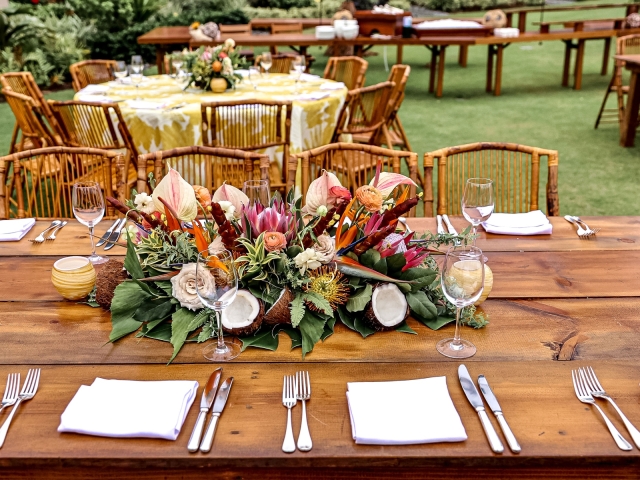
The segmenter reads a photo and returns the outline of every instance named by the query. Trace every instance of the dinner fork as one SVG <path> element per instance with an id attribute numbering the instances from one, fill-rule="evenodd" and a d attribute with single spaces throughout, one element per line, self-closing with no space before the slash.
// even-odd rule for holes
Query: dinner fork
<path id="1" fill-rule="evenodd" d="M 584 376 L 589 391 L 593 397 L 606 399 L 610 402 L 620 416 L 624 424 L 636 445 L 640 448 L 640 432 L 628 419 L 623 413 L 612 398 L 607 394 L 599 382 L 595 373 L 591 366 L 579 369 Z"/>
<path id="2" fill-rule="evenodd" d="M 600 230 L 600 228 L 592 229 L 582 220 L 577 216 L 572 216 L 573 219 L 584 226 L 585 230 L 589 236 L 592 236 L 597 234 Z"/>
<path id="3" fill-rule="evenodd" d="M 62 221 L 62 223 L 55 228 L 52 232 L 46 239 L 48 241 L 52 241 L 56 239 L 56 235 L 63 227 L 67 225 L 68 222 L 66 221 Z"/>
<path id="4" fill-rule="evenodd" d="M 56 220 L 52 221 L 50 226 L 48 227 L 34 239 L 30 239 L 29 241 L 33 243 L 42 243 L 46 240 L 45 239 L 44 235 L 50 230 L 56 227 L 62 223 L 60 220 Z"/>
<path id="5" fill-rule="evenodd" d="M 296 393 L 297 389 L 297 382 L 294 376 L 284 376 L 284 380 L 282 401 L 284 406 L 288 409 L 287 416 L 287 423 L 286 432 L 282 448 L 285 453 L 291 453 L 295 451 L 296 447 L 292 430 L 291 415 L 291 410 L 297 403 Z"/>
<path id="6" fill-rule="evenodd" d="M 572 378 L 576 395 L 582 403 L 594 405 L 602 416 L 614 440 L 619 448 L 626 451 L 632 450 L 632 446 L 620 433 L 610 421 L 605 414 L 596 403 L 594 399 L 585 386 L 584 374 L 580 371 L 572 370 Z"/>
<path id="7" fill-rule="evenodd" d="M 30 369 L 24 383 L 23 387 L 11 412 L 0 429 L 0 448 L 2 447 L 12 420 L 19 406 L 22 401 L 27 401 L 34 397 L 38 387 L 40 375 L 40 369 Z"/>
<path id="8" fill-rule="evenodd" d="M 302 404 L 302 419 L 299 437 L 298 438 L 297 446 L 300 451 L 310 451 L 312 448 L 312 442 L 307 421 L 306 408 L 306 401 L 309 400 L 311 393 L 311 389 L 308 371 L 300 371 L 296 373 L 297 393 L 297 400 L 300 400 Z"/>
<path id="9" fill-rule="evenodd" d="M 8 375 L 7 383 L 2 401 L 0 405 L 0 412 L 5 408 L 14 404 L 17 400 L 18 396 L 20 381 L 20 373 L 14 373 Z"/>
<path id="10" fill-rule="evenodd" d="M 578 222 L 573 219 L 575 218 L 569 215 L 565 215 L 564 217 L 567 221 L 571 223 L 577 227 L 577 235 L 582 239 L 586 239 L 590 237 L 591 235 L 588 231 L 583 228 L 582 227 Z"/>

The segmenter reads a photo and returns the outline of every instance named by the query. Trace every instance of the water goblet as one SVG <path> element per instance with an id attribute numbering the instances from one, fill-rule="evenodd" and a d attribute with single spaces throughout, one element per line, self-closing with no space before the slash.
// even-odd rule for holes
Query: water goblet
<path id="1" fill-rule="evenodd" d="M 255 91 L 256 90 L 257 92 L 257 84 L 258 80 L 261 76 L 259 68 L 255 66 L 250 66 L 249 69 L 248 75 L 249 81 L 252 85 Z"/>
<path id="2" fill-rule="evenodd" d="M 299 83 L 301 76 L 304 72 L 306 68 L 306 60 L 304 55 L 298 55 L 293 59 L 292 64 L 293 71 L 291 72 L 295 78 L 295 92 L 297 95 L 298 91 Z"/>
<path id="3" fill-rule="evenodd" d="M 236 297 L 238 286 L 238 277 L 232 254 L 227 249 L 213 255 L 206 250 L 199 253 L 196 266 L 196 292 L 204 306 L 215 311 L 216 317 L 216 331 L 217 341 L 203 349 L 203 356 L 213 362 L 219 362 L 228 361 L 238 356 L 241 351 L 239 344 L 224 340 L 221 317 L 223 310 L 231 304 Z"/>
<path id="4" fill-rule="evenodd" d="M 442 291 L 446 299 L 456 307 L 456 320 L 454 337 L 441 340 L 437 343 L 436 348 L 438 352 L 447 357 L 461 359 L 473 356 L 476 352 L 476 347 L 470 341 L 460 339 L 460 316 L 463 308 L 471 305 L 479 299 L 482 293 L 484 284 L 484 258 L 481 250 L 475 246 L 451 246 L 446 254 L 441 273 L 441 283 Z"/>
<path id="5" fill-rule="evenodd" d="M 269 73 L 269 69 L 271 68 L 272 64 L 272 56 L 270 52 L 264 52 L 260 57 L 260 66 L 264 69 L 265 73 L 265 76 L 268 77 Z"/>
<path id="6" fill-rule="evenodd" d="M 115 71 L 114 69 L 114 74 L 118 82 L 118 83 L 122 83 L 122 80 L 127 76 L 128 72 L 126 62 L 122 61 L 117 61 L 116 64 Z"/>
<path id="7" fill-rule="evenodd" d="M 130 78 L 132 85 L 133 83 L 136 87 L 136 100 L 141 100 L 140 96 L 139 95 L 139 86 L 142 82 L 144 77 L 141 71 L 137 71 L 131 66 Z"/>
<path id="8" fill-rule="evenodd" d="M 249 199 L 249 207 L 252 207 L 257 204 L 267 207 L 270 205 L 270 190 L 268 181 L 264 180 L 250 180 L 243 183 L 243 191 Z"/>
<path id="9" fill-rule="evenodd" d="M 474 237 L 472 245 L 476 245 L 477 226 L 488 219 L 494 211 L 495 205 L 495 196 L 492 179 L 484 178 L 469 178 L 466 183 L 461 203 L 462 212 L 464 217 L 472 224 Z"/>
<path id="10" fill-rule="evenodd" d="M 108 258 L 97 255 L 95 250 L 94 231 L 94 227 L 102 220 L 105 210 L 104 198 L 100 186 L 97 182 L 88 182 L 74 183 L 72 193 L 72 207 L 74 215 L 78 221 L 88 227 L 90 235 L 92 248 L 92 254 L 87 258 L 91 263 L 95 265 L 107 262 Z"/>
<path id="11" fill-rule="evenodd" d="M 144 63 L 141 56 L 139 55 L 133 55 L 131 59 L 131 65 L 130 63 L 132 73 L 142 73 L 144 68 Z"/>
<path id="12" fill-rule="evenodd" d="M 171 61 L 172 65 L 175 70 L 175 77 L 173 77 L 177 79 L 181 76 L 181 68 L 184 62 L 182 53 L 178 51 L 176 51 L 171 54 Z"/>

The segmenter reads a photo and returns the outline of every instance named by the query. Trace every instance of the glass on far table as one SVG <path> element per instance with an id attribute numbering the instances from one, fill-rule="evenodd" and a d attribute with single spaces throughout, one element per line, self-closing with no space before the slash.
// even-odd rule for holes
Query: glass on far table
<path id="1" fill-rule="evenodd" d="M 89 230 L 92 248 L 92 254 L 88 258 L 91 263 L 95 265 L 107 262 L 108 258 L 97 255 L 95 250 L 94 231 L 94 227 L 102 220 L 105 210 L 104 199 L 100 185 L 96 182 L 78 182 L 73 185 L 72 198 L 72 206 L 74 215 L 79 222 L 87 226 Z"/>
<path id="2" fill-rule="evenodd" d="M 261 54 L 260 59 L 260 66 L 264 69 L 265 73 L 265 76 L 268 77 L 269 71 L 269 70 L 272 66 L 272 56 L 270 52 L 265 52 Z"/>
<path id="3" fill-rule="evenodd" d="M 140 100 L 139 93 L 139 86 L 142 82 L 144 77 L 142 73 L 141 72 L 137 72 L 132 68 L 131 67 L 130 77 L 131 83 L 135 85 L 136 87 L 136 100 Z"/>
<path id="4" fill-rule="evenodd" d="M 252 85 L 254 90 L 257 90 L 258 82 L 258 81 L 261 77 L 260 69 L 256 66 L 250 66 L 248 72 L 248 77 L 249 81 Z"/>
<path id="5" fill-rule="evenodd" d="M 174 78 L 178 79 L 181 75 L 181 68 L 184 62 L 182 52 L 176 51 L 174 51 L 171 55 L 171 62 L 172 66 L 175 71 L 175 75 Z"/>
<path id="6" fill-rule="evenodd" d="M 461 203 L 461 207 L 463 215 L 473 226 L 473 245 L 476 245 L 477 226 L 489 219 L 493 212 L 495 207 L 495 196 L 493 180 L 486 178 L 469 178 L 466 183 Z"/>
<path id="7" fill-rule="evenodd" d="M 131 72 L 134 73 L 138 73 L 142 74 L 144 69 L 144 63 L 141 56 L 139 55 L 133 55 L 131 59 L 131 65 L 130 63 Z"/>
<path id="8" fill-rule="evenodd" d="M 473 343 L 460 338 L 460 318 L 463 308 L 471 305 L 479 299 L 482 293 L 484 285 L 484 258 L 481 250 L 476 247 L 459 245 L 450 247 L 447 251 L 441 273 L 441 283 L 443 295 L 456 307 L 456 320 L 454 337 L 441 340 L 436 345 L 437 351 L 446 357 L 459 359 L 468 358 L 474 355 L 477 349 Z"/>
<path id="9" fill-rule="evenodd" d="M 122 61 L 118 61 L 117 60 L 115 69 L 114 74 L 118 82 L 121 83 L 123 79 L 127 76 L 128 72 L 126 62 Z"/>
<path id="10" fill-rule="evenodd" d="M 298 86 L 301 76 L 306 69 L 306 61 L 305 56 L 301 55 L 297 55 L 292 62 L 292 69 L 291 73 L 295 78 L 295 93 L 298 93 Z"/>

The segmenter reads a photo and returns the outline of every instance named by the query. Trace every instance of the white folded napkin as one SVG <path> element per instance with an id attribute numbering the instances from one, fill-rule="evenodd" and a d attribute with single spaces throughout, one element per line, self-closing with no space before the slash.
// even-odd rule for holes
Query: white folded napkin
<path id="1" fill-rule="evenodd" d="M 421 23 L 413 26 L 416 29 L 424 30 L 427 29 L 454 29 L 458 28 L 463 29 L 473 29 L 482 28 L 482 26 L 477 22 L 465 20 L 447 19 L 443 19 L 441 20 L 425 21 Z"/>
<path id="2" fill-rule="evenodd" d="M 115 100 L 104 95 L 96 94 L 78 94 L 77 99 L 84 102 L 103 103 L 111 103 Z"/>
<path id="3" fill-rule="evenodd" d="M 306 82 L 315 81 L 321 79 L 321 77 L 317 75 L 302 73 L 299 78 L 300 81 L 302 82 Z"/>
<path id="4" fill-rule="evenodd" d="M 320 92 L 305 93 L 298 95 L 297 98 L 299 100 L 319 100 L 327 97 L 330 95 L 329 92 L 325 92 L 319 91 Z"/>
<path id="5" fill-rule="evenodd" d="M 353 438 L 357 444 L 392 445 L 400 445 L 463 441 L 467 439 L 466 432 L 449 394 L 446 383 L 446 376 L 404 381 L 348 383 L 347 395 L 351 420 Z"/>
<path id="6" fill-rule="evenodd" d="M 61 422 L 58 428 L 58 432 L 71 432 L 90 435 L 126 438 L 140 437 L 176 440 L 189 410 L 195 398 L 198 387 L 198 381 L 128 381 L 97 378 L 91 386 L 82 385 L 61 416 Z"/>
<path id="7" fill-rule="evenodd" d="M 127 107 L 134 109 L 140 109 L 157 110 L 165 108 L 168 105 L 165 103 L 156 102 L 143 100 L 131 100 L 127 102 Z"/>
<path id="8" fill-rule="evenodd" d="M 28 233 L 35 224 L 35 218 L 27 218 L 25 219 L 18 219 L 4 220 L 0 221 L 0 241 L 19 241 Z"/>
<path id="9" fill-rule="evenodd" d="M 233 72 L 236 73 L 240 75 L 244 78 L 248 78 L 249 76 L 249 70 L 247 69 L 237 69 Z"/>
<path id="10" fill-rule="evenodd" d="M 544 213 L 539 210 L 529 212 L 515 214 L 501 213 L 495 213 L 491 215 L 487 221 L 482 224 L 483 228 L 489 233 L 510 235 L 544 235 L 552 233 L 552 225 Z"/>
<path id="11" fill-rule="evenodd" d="M 327 82 L 320 85 L 320 90 L 339 90 L 345 88 L 345 84 L 342 82 Z"/>
<path id="12" fill-rule="evenodd" d="M 90 84 L 78 91 L 78 94 L 84 94 L 88 95 L 103 94 L 108 92 L 110 88 L 109 87 L 105 85 L 94 84 Z"/>

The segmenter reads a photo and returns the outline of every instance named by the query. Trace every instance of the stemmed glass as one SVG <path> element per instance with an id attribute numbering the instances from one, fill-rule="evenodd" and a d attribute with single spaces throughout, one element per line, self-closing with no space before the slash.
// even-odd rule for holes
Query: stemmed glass
<path id="1" fill-rule="evenodd" d="M 177 51 L 176 51 L 171 54 L 171 61 L 172 65 L 175 70 L 175 77 L 177 80 L 180 76 L 181 72 L 181 68 L 183 64 L 183 57 L 181 52 Z"/>
<path id="2" fill-rule="evenodd" d="M 476 246 L 476 240 L 477 226 L 488 219 L 494 211 L 495 203 L 495 197 L 493 183 L 492 179 L 482 178 L 469 178 L 466 183 L 461 203 L 462 212 L 464 217 L 472 224 L 474 237 L 472 245 Z"/>
<path id="3" fill-rule="evenodd" d="M 215 311 L 217 323 L 217 342 L 208 346 L 203 349 L 203 354 L 205 358 L 213 362 L 219 362 L 231 360 L 239 355 L 241 351 L 240 346 L 230 341 L 224 341 L 221 317 L 222 311 L 234 301 L 238 288 L 238 277 L 232 254 L 227 249 L 213 255 L 206 250 L 199 253 L 196 266 L 196 292 L 204 306 Z"/>
<path id="4" fill-rule="evenodd" d="M 142 60 L 142 57 L 138 55 L 134 55 L 132 58 L 130 68 L 130 75 L 131 81 L 136 87 L 136 100 L 140 100 L 139 93 L 139 85 L 142 83 L 143 77 L 144 64 Z"/>
<path id="5" fill-rule="evenodd" d="M 88 258 L 91 263 L 95 265 L 107 262 L 108 258 L 97 255 L 95 250 L 94 231 L 94 227 L 102 220 L 105 210 L 105 206 L 102 191 L 98 182 L 78 182 L 73 185 L 72 196 L 72 207 L 74 215 L 80 223 L 88 226 L 90 234 L 92 249 L 92 254 Z"/>
<path id="6" fill-rule="evenodd" d="M 259 203 L 264 207 L 268 207 L 270 204 L 270 193 L 268 180 L 250 180 L 243 183 L 243 191 L 249 199 L 249 208 Z"/>
<path id="7" fill-rule="evenodd" d="M 292 63 L 293 73 L 295 77 L 295 93 L 298 93 L 298 87 L 301 76 L 304 72 L 306 68 L 306 60 L 304 55 L 298 55 L 293 59 Z"/>
<path id="8" fill-rule="evenodd" d="M 260 64 L 262 68 L 263 68 L 265 72 L 265 76 L 268 77 L 269 73 L 269 69 L 271 68 L 272 64 L 272 56 L 270 52 L 265 52 L 261 54 Z"/>
<path id="9" fill-rule="evenodd" d="M 116 67 L 114 73 L 115 76 L 118 81 L 118 83 L 122 83 L 122 79 L 123 79 L 127 76 L 128 72 L 126 62 L 122 61 L 117 61 L 116 63 Z"/>
<path id="10" fill-rule="evenodd" d="M 472 246 L 451 246 L 447 252 L 441 273 L 441 281 L 442 291 L 447 300 L 456 307 L 456 321 L 454 337 L 441 340 L 437 343 L 436 348 L 438 352 L 447 357 L 461 359 L 473 356 L 476 352 L 476 347 L 470 341 L 460 339 L 460 316 L 463 308 L 472 304 L 478 300 L 482 294 L 484 283 L 484 258 L 481 250 Z"/>
<path id="11" fill-rule="evenodd" d="M 260 71 L 258 67 L 254 66 L 250 66 L 249 69 L 248 77 L 250 82 L 255 90 L 257 90 L 257 82 L 261 75 L 260 76 Z"/>

